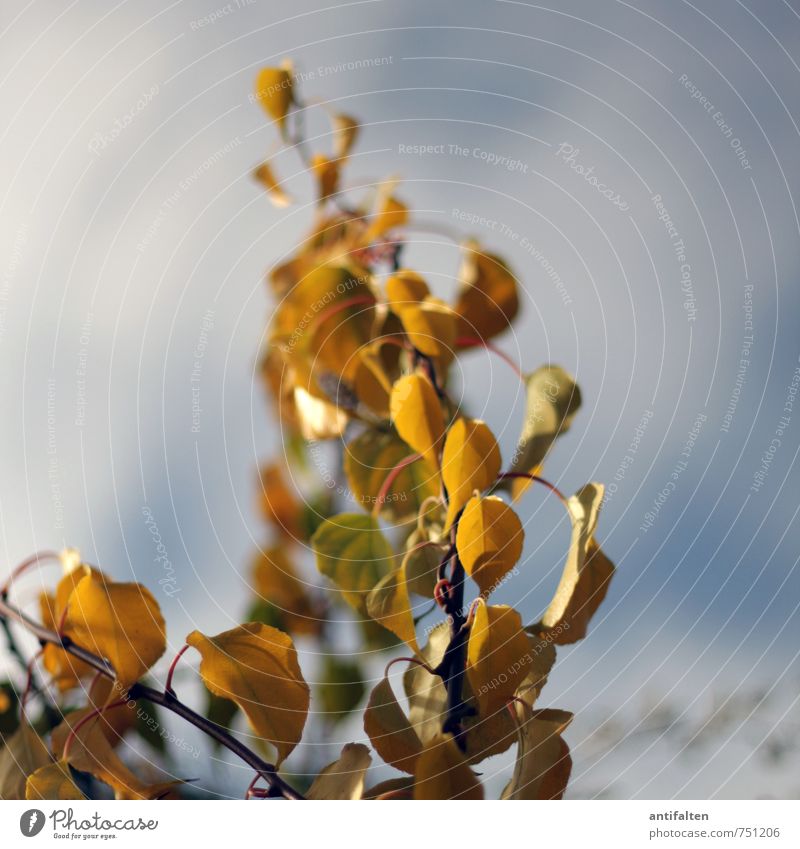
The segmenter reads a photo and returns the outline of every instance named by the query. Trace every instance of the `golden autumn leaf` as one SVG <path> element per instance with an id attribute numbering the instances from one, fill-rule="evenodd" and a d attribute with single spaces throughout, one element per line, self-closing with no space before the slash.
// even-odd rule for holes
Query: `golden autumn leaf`
<path id="1" fill-rule="evenodd" d="M 430 380 L 422 374 L 415 373 L 401 378 L 393 386 L 390 403 L 391 417 L 400 436 L 412 449 L 423 456 L 434 468 L 438 468 L 438 454 L 441 449 L 441 441 L 445 431 L 445 422 L 440 402 Z"/>
<path id="2" fill-rule="evenodd" d="M 566 501 L 572 524 L 572 533 L 568 555 L 558 587 L 540 622 L 528 629 L 534 632 L 547 632 L 552 640 L 558 644 L 574 643 L 586 635 L 589 622 L 603 600 L 614 572 L 614 566 L 599 548 L 593 537 L 603 499 L 604 488 L 601 484 L 589 483 Z"/>
<path id="3" fill-rule="evenodd" d="M 514 566 L 522 554 L 524 539 L 524 532 L 517 514 L 497 496 L 482 497 L 473 496 L 468 502 L 458 524 L 456 543 L 460 559 L 466 571 L 478 585 L 482 595 L 485 599 Z"/>
<path id="4" fill-rule="evenodd" d="M 300 669 L 294 644 L 287 634 L 262 623 L 248 623 L 211 637 L 194 630 L 185 640 L 201 654 L 200 674 L 206 686 L 213 694 L 236 702 L 245 714 L 256 733 L 274 745 L 282 762 L 299 742 L 305 723 L 310 701 L 310 692 Z"/>
<path id="5" fill-rule="evenodd" d="M 386 296 L 390 307 L 395 314 L 400 315 L 404 309 L 422 302 L 430 293 L 430 289 L 422 276 L 413 270 L 407 269 L 400 269 L 386 279 Z"/>
<path id="6" fill-rule="evenodd" d="M 414 799 L 419 800 L 447 800 L 451 799 L 470 800 L 482 800 L 484 796 L 483 788 L 450 734 L 441 734 L 431 740 L 425 747 L 418 757 L 415 772 Z"/>
<path id="7" fill-rule="evenodd" d="M 515 275 L 500 257 L 483 251 L 477 242 L 470 240 L 465 243 L 462 266 L 459 276 L 462 282 L 456 301 L 455 310 L 460 318 L 458 333 L 459 337 L 475 338 L 484 341 L 507 329 L 519 310 L 518 287 Z"/>
<path id="8" fill-rule="evenodd" d="M 525 711 L 515 704 L 515 712 L 520 716 L 523 712 L 530 715 L 520 719 L 518 752 L 513 775 L 502 794 L 502 799 L 560 799 L 565 791 L 571 769 L 569 750 L 561 736 L 574 716 L 569 712 L 553 709 Z"/>
<path id="9" fill-rule="evenodd" d="M 456 315 L 448 305 L 439 299 L 428 295 L 420 303 L 406 305 L 399 314 L 410 344 L 416 349 L 427 356 L 436 358 L 446 365 L 451 361 L 454 355 L 457 329 Z"/>
<path id="10" fill-rule="evenodd" d="M 365 241 L 374 241 L 396 227 L 400 227 L 408 222 L 408 207 L 389 193 L 381 192 L 376 211 L 369 224 L 365 237 Z"/>
<path id="11" fill-rule="evenodd" d="M 367 747 L 361 744 L 349 743 L 344 746 L 338 759 L 324 768 L 314 781 L 307 794 L 309 800 L 358 800 L 362 796 L 366 772 L 372 761 Z"/>
<path id="12" fill-rule="evenodd" d="M 280 464 L 273 462 L 262 467 L 259 475 L 261 486 L 261 499 L 260 504 L 263 515 L 280 533 L 291 538 L 296 539 L 300 537 L 299 519 L 303 506 L 296 493 L 286 481 L 285 468 Z"/>
<path id="13" fill-rule="evenodd" d="M 255 87 L 255 96 L 269 117 L 277 123 L 285 138 L 286 124 L 286 118 L 293 101 L 293 79 L 291 66 L 278 68 L 270 67 L 262 69 L 257 76 Z"/>
<path id="14" fill-rule="evenodd" d="M 364 714 L 364 728 L 374 748 L 385 762 L 404 772 L 413 773 L 417 757 L 422 750 L 422 744 L 419 737 L 397 701 L 388 678 L 384 677 L 371 692 Z"/>
<path id="15" fill-rule="evenodd" d="M 523 629 L 519 614 L 509 606 L 479 604 L 475 612 L 468 639 L 466 672 L 482 718 L 504 708 L 528 673 L 529 651 L 530 645 L 528 636 Z"/>
<path id="16" fill-rule="evenodd" d="M 28 777 L 26 784 L 26 800 L 80 800 L 86 798 L 75 783 L 70 772 L 68 763 L 62 759 L 46 766 L 41 767 Z"/>
<path id="17" fill-rule="evenodd" d="M 419 651 L 416 636 L 413 609 L 410 599 L 406 576 L 405 566 L 401 565 L 380 580 L 368 595 L 366 605 L 368 615 L 402 640 L 418 655 Z"/>
<path id="18" fill-rule="evenodd" d="M 64 632 L 77 644 L 109 660 L 114 668 L 118 682 L 125 688 L 133 684 L 159 659 L 166 649 L 165 623 L 156 600 L 145 587 L 137 583 L 113 583 L 101 577 L 90 575 L 81 579 L 70 596 Z"/>
<path id="19" fill-rule="evenodd" d="M 340 162 L 329 158 L 322 154 L 317 154 L 312 158 L 311 165 L 311 170 L 317 182 L 318 203 L 323 203 L 330 197 L 338 192 L 340 175 Z"/>
<path id="20" fill-rule="evenodd" d="M 409 453 L 407 444 L 393 431 L 381 431 L 374 429 L 368 429 L 347 444 L 344 456 L 344 469 L 350 488 L 366 510 L 371 510 L 389 474 Z M 423 501 L 438 493 L 438 478 L 424 460 L 418 460 L 405 466 L 397 475 L 386 492 L 380 512 L 395 521 L 400 522 L 416 516 Z"/>
<path id="21" fill-rule="evenodd" d="M 445 529 L 449 529 L 458 514 L 476 490 L 480 492 L 492 485 L 500 472 L 501 464 L 500 451 L 494 436 L 486 424 L 479 420 L 459 418 L 448 431 L 442 457 L 442 475 L 449 497 Z"/>
<path id="22" fill-rule="evenodd" d="M 334 158 L 343 160 L 348 157 L 352 150 L 358 137 L 360 128 L 356 119 L 346 114 L 339 113 L 332 116 Z"/>
<path id="23" fill-rule="evenodd" d="M 276 208 L 285 208 L 292 204 L 292 199 L 284 189 L 282 185 L 276 177 L 270 163 L 266 161 L 257 167 L 254 173 L 254 177 L 265 189 L 270 200 Z"/>
<path id="24" fill-rule="evenodd" d="M 549 365 L 540 368 L 525 377 L 526 391 L 526 408 L 524 425 L 518 440 L 511 471 L 534 474 L 541 465 L 556 439 L 568 431 L 581 403 L 580 390 L 572 377 L 560 367 Z M 518 497 L 531 483 L 523 479 L 515 479 L 510 485 L 514 496 Z"/>
<path id="25" fill-rule="evenodd" d="M 332 403 L 314 396 L 301 387 L 295 387 L 293 395 L 295 411 L 303 438 L 310 441 L 336 438 L 343 434 L 349 420 L 347 413 Z"/>
<path id="26" fill-rule="evenodd" d="M 94 674 L 93 668 L 84 662 L 74 657 L 59 646 L 48 642 L 42 649 L 42 658 L 44 667 L 50 675 L 53 682 L 61 692 L 65 692 L 76 686 L 83 678 Z M 39 596 L 40 617 L 43 626 L 53 631 L 57 630 L 60 620 L 56 615 L 56 605 L 55 596 L 42 592 Z"/>
<path id="27" fill-rule="evenodd" d="M 357 611 L 366 612 L 367 595 L 391 567 L 393 556 L 392 549 L 382 532 L 376 519 L 370 515 L 350 513 L 343 513 L 330 518 L 321 524 L 312 537 L 311 544 L 316 556 L 318 570 L 336 584 L 346 602 Z"/>
<path id="28" fill-rule="evenodd" d="M 26 721 L 22 721 L 16 731 L 4 739 L 5 745 L 0 751 L 0 800 L 25 799 L 26 779 L 38 769 L 52 763 L 46 745 Z"/>

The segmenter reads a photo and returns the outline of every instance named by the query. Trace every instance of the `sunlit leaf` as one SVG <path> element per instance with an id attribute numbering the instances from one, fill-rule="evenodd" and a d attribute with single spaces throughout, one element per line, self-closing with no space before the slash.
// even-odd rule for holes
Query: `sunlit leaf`
<path id="1" fill-rule="evenodd" d="M 513 777 L 504 790 L 501 799 L 560 799 L 565 791 L 571 769 L 569 750 L 561 735 L 572 720 L 572 714 L 564 711 L 550 709 L 533 711 L 532 715 L 515 705 L 515 710 L 521 718 L 519 732 L 519 744 Z"/>
<path id="2" fill-rule="evenodd" d="M 441 441 L 445 431 L 445 423 L 441 404 L 429 379 L 419 372 L 400 378 L 393 386 L 391 397 L 391 415 L 398 432 L 402 438 L 412 449 L 426 458 L 433 468 L 438 468 L 438 453 L 441 449 Z"/>
<path id="3" fill-rule="evenodd" d="M 414 793 L 414 799 L 443 800 L 453 799 L 470 800 L 480 800 L 484 798 L 483 788 L 450 734 L 441 734 L 430 741 L 421 752 L 416 763 Z"/>
<path id="4" fill-rule="evenodd" d="M 572 534 L 569 551 L 559 584 L 553 597 L 540 622 L 529 630 L 547 632 L 552 640 L 558 644 L 574 643 L 586 635 L 589 622 L 603 600 L 614 572 L 614 566 L 599 548 L 593 537 L 603 499 L 604 486 L 591 482 L 566 501 L 572 523 Z"/>
<path id="5" fill-rule="evenodd" d="M 428 295 L 422 302 L 405 306 L 399 314 L 410 343 L 414 348 L 427 356 L 436 358 L 445 365 L 451 361 L 454 355 L 457 329 L 456 315 L 449 306 L 439 299 Z"/>
<path id="6" fill-rule="evenodd" d="M 344 468 L 350 488 L 366 510 L 371 511 L 388 475 L 409 453 L 408 445 L 392 431 L 381 431 L 370 428 L 346 445 L 344 457 Z M 416 515 L 423 501 L 438 493 L 438 479 L 425 461 L 419 460 L 403 467 L 386 492 L 380 512 L 395 521 L 400 522 Z"/>
<path id="7" fill-rule="evenodd" d="M 265 68 L 260 71 L 256 79 L 255 94 L 257 101 L 261 104 L 268 116 L 277 123 L 281 131 L 285 136 L 286 124 L 286 119 L 293 100 L 293 78 L 291 68 L 283 67 L 279 68 Z"/>
<path id="8" fill-rule="evenodd" d="M 478 420 L 459 418 L 448 431 L 444 446 L 442 461 L 442 474 L 449 498 L 445 529 L 449 529 L 458 514 L 476 490 L 480 492 L 489 487 L 495 480 L 500 472 L 501 462 L 500 451 L 494 436 L 486 424 Z"/>
<path id="9" fill-rule="evenodd" d="M 64 632 L 79 645 L 109 660 L 114 668 L 120 686 L 127 687 L 132 685 L 159 659 L 166 649 L 165 623 L 156 600 L 145 587 L 137 583 L 115 583 L 90 575 L 81 579 L 70 596 Z"/>
<path id="10" fill-rule="evenodd" d="M 235 701 L 245 714 L 256 733 L 273 744 L 278 751 L 279 761 L 283 761 L 299 742 L 305 723 L 310 701 L 309 689 L 302 675 L 293 642 L 287 634 L 260 623 L 248 623 L 211 637 L 194 630 L 185 641 L 201 653 L 200 673 L 207 688 L 216 695 Z"/>
<path id="11" fill-rule="evenodd" d="M 459 336 L 486 340 L 506 330 L 517 314 L 519 306 L 516 277 L 501 257 L 483 251 L 477 242 L 469 241 L 464 245 L 463 264 L 459 275 L 462 283 L 454 308 L 460 317 Z"/>
<path id="12" fill-rule="evenodd" d="M 51 758 L 44 743 L 27 722 L 23 721 L 14 733 L 4 739 L 5 745 L 0 751 L 0 800 L 25 799 L 26 779 L 38 769 L 51 763 Z"/>
<path id="13" fill-rule="evenodd" d="M 303 438 L 311 441 L 335 438 L 343 434 L 349 420 L 347 413 L 332 403 L 312 395 L 301 387 L 295 387 L 294 392 L 294 398 L 295 408 Z"/>
<path id="14" fill-rule="evenodd" d="M 275 207 L 280 208 L 286 208 L 292 203 L 292 199 L 275 176 L 270 163 L 265 161 L 254 170 L 254 176 L 267 192 L 268 197 Z"/>
<path id="15" fill-rule="evenodd" d="M 397 701 L 388 678 L 384 677 L 371 692 L 364 716 L 364 728 L 374 748 L 385 762 L 404 772 L 413 773 L 416 760 L 422 749 L 422 742 Z"/>
<path id="16" fill-rule="evenodd" d="M 85 798 L 75 783 L 70 772 L 68 764 L 63 759 L 45 766 L 41 767 L 28 777 L 26 784 L 26 800 L 80 800 Z"/>
<path id="17" fill-rule="evenodd" d="M 367 514 L 343 513 L 325 521 L 317 530 L 310 541 L 316 555 L 317 569 L 335 583 L 347 603 L 358 611 L 366 612 L 366 597 L 378 582 L 391 568 L 393 553 L 375 518 Z"/>
<path id="18" fill-rule="evenodd" d="M 367 747 L 361 744 L 349 743 L 344 746 L 338 759 L 324 768 L 312 784 L 306 796 L 311 800 L 360 800 L 364 787 L 365 774 L 372 761 Z"/>
<path id="19" fill-rule="evenodd" d="M 571 376 L 560 367 L 547 365 L 526 376 L 526 404 L 525 421 L 516 448 L 511 471 L 536 474 L 557 437 L 567 432 L 581 404 L 580 391 Z M 510 487 L 517 498 L 531 484 L 523 479 L 515 479 Z"/>
<path id="20" fill-rule="evenodd" d="M 430 294 L 430 289 L 422 276 L 410 269 L 401 269 L 388 277 L 386 281 L 386 294 L 387 300 L 393 312 L 400 315 L 404 309 L 419 304 Z"/>
<path id="21" fill-rule="evenodd" d="M 468 640 L 467 651 L 467 675 L 482 716 L 488 716 L 504 707 L 528 673 L 527 665 L 529 661 L 529 639 L 523 629 L 519 614 L 509 606 L 480 604 L 476 609 Z"/>

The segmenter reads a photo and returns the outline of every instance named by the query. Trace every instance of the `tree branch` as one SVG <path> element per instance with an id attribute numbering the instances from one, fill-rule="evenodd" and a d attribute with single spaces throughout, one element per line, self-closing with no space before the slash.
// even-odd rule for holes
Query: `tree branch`
<path id="1" fill-rule="evenodd" d="M 127 692 L 127 699 L 148 701 L 178 715 L 236 755 L 263 777 L 274 793 L 288 799 L 303 799 L 302 795 L 288 784 L 278 773 L 275 765 L 268 763 L 227 731 L 193 710 L 171 694 L 136 682 Z M 107 661 L 76 644 L 67 636 L 62 636 L 48 629 L 8 602 L 3 592 L 0 596 L 0 619 L 7 629 L 9 621 L 15 621 L 36 637 L 42 645 L 49 643 L 58 646 L 73 656 L 82 661 L 110 680 L 116 680 L 115 670 Z"/>

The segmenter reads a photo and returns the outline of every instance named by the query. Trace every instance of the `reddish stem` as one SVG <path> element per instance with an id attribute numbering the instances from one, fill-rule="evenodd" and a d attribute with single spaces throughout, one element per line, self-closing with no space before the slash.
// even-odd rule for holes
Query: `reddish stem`
<path id="1" fill-rule="evenodd" d="M 122 699 L 104 706 L 96 708 L 81 719 L 71 730 L 65 741 L 62 756 L 62 760 L 68 760 L 69 752 L 73 742 L 79 730 L 91 720 L 99 716 L 104 712 L 127 704 L 128 699 Z"/>
<path id="2" fill-rule="evenodd" d="M 405 657 L 398 657 L 391 660 L 386 666 L 384 672 L 384 677 L 388 677 L 389 671 L 394 664 L 401 662 L 406 662 L 418 665 L 426 669 L 430 674 L 434 674 L 429 665 L 417 658 L 403 656 Z"/>
<path id="3" fill-rule="evenodd" d="M 376 299 L 371 295 L 358 295 L 334 304 L 321 312 L 314 320 L 312 324 L 316 327 L 327 319 L 352 306 L 356 306 L 362 304 L 368 304 L 373 305 Z"/>
<path id="4" fill-rule="evenodd" d="M 31 658 L 27 665 L 26 685 L 20 700 L 20 717 L 24 719 L 26 703 L 29 697 L 32 687 L 34 666 L 43 653 L 43 647 Z"/>
<path id="5" fill-rule="evenodd" d="M 165 686 L 165 692 L 175 697 L 176 694 L 172 686 L 173 677 L 177 664 L 184 653 L 188 650 L 189 644 L 185 644 L 177 654 L 172 661 L 168 671 Z"/>
<path id="6" fill-rule="evenodd" d="M 0 596 L 6 598 L 13 582 L 29 568 L 34 565 L 42 561 L 49 560 L 59 560 L 60 556 L 57 552 L 47 551 L 42 551 L 34 554 L 22 561 L 12 572 L 9 577 L 0 590 Z"/>
<path id="7" fill-rule="evenodd" d="M 522 382 L 525 383 L 525 377 L 519 366 L 504 352 L 489 342 L 475 337 L 466 336 L 456 338 L 456 345 L 463 347 L 481 347 L 490 352 L 498 356 L 512 368 Z"/>
<path id="8" fill-rule="evenodd" d="M 421 459 L 422 455 L 415 453 L 404 458 L 390 470 L 386 477 L 376 498 L 376 502 L 373 511 L 373 516 L 378 518 L 381 508 L 385 501 L 390 488 L 393 483 L 404 468 L 414 462 Z"/>
<path id="9" fill-rule="evenodd" d="M 545 479 L 538 476 L 527 473 L 519 472 L 504 472 L 497 476 L 497 482 L 508 479 L 523 479 L 541 484 L 547 488 L 557 496 L 566 507 L 567 499 L 561 491 L 553 484 Z"/>

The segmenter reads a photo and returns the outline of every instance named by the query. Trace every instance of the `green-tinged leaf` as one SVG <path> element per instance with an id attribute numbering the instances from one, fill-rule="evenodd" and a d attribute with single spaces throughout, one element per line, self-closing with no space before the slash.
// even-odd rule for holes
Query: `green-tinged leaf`
<path id="1" fill-rule="evenodd" d="M 448 431 L 444 446 L 442 461 L 442 475 L 449 497 L 445 528 L 449 529 L 460 511 L 466 504 L 476 489 L 479 493 L 494 483 L 500 471 L 501 465 L 500 451 L 494 436 L 486 424 L 478 420 L 459 418 Z"/>
<path id="2" fill-rule="evenodd" d="M 486 498 L 474 497 L 469 500 L 459 521 L 456 540 L 459 556 L 466 571 L 478 585 L 483 598 L 487 598 L 519 560 L 523 550 L 524 532 L 517 514 L 499 498 L 491 496 Z"/>
<path id="3" fill-rule="evenodd" d="M 26 800 L 80 800 L 85 798 L 73 780 L 69 766 L 66 761 L 60 760 L 46 766 L 41 767 L 28 777 L 26 784 Z"/>
<path id="4" fill-rule="evenodd" d="M 369 616 L 400 638 L 417 654 L 419 653 L 416 637 L 413 608 L 411 602 L 406 578 L 405 565 L 392 571 L 378 582 L 367 597 L 367 612 Z"/>
<path id="5" fill-rule="evenodd" d="M 377 520 L 372 515 L 345 513 L 333 517 L 321 524 L 310 541 L 316 556 L 318 570 L 334 582 L 348 605 L 366 614 L 366 599 L 372 589 L 391 567 L 393 555 L 391 547 L 381 531 Z"/>
<path id="6" fill-rule="evenodd" d="M 201 653 L 200 673 L 207 688 L 216 695 L 236 701 L 256 732 L 275 746 L 282 762 L 300 741 L 310 702 L 309 688 L 302 676 L 293 642 L 287 634 L 260 623 L 248 623 L 210 638 L 195 630 L 185 640 Z"/>
<path id="7" fill-rule="evenodd" d="M 362 670 L 356 661 L 331 655 L 325 655 L 321 672 L 318 693 L 325 719 L 330 722 L 337 723 L 347 718 L 360 703 L 365 692 L 364 677 Z"/>
<path id="8" fill-rule="evenodd" d="M 570 644 L 582 639 L 586 634 L 589 622 L 603 600 L 614 572 L 614 566 L 602 552 L 593 537 L 603 499 L 604 488 L 601 484 L 589 483 L 566 501 L 572 524 L 572 533 L 569 551 L 559 584 L 553 597 L 540 622 L 528 629 L 533 633 L 545 632 L 552 641 L 558 644 Z"/>
<path id="9" fill-rule="evenodd" d="M 38 769 L 51 763 L 51 759 L 45 744 L 27 722 L 22 722 L 17 730 L 5 739 L 5 745 L 0 751 L 0 800 L 24 799 L 27 778 Z"/>
<path id="10" fill-rule="evenodd" d="M 511 471 L 536 474 L 556 439 L 568 431 L 581 403 L 580 391 L 572 376 L 558 366 L 546 365 L 525 377 L 527 399 L 524 425 L 516 446 Z M 519 496 L 531 483 L 523 479 L 515 479 L 510 485 L 515 497 Z"/>
<path id="11" fill-rule="evenodd" d="M 384 677 L 371 692 L 364 716 L 364 728 L 374 748 L 385 762 L 404 772 L 413 773 L 416 760 L 422 749 L 422 743 L 396 699 L 388 679 Z"/>
<path id="12" fill-rule="evenodd" d="M 307 794 L 309 800 L 358 800 L 362 796 L 366 772 L 372 761 L 367 747 L 361 744 L 349 743 L 344 746 L 340 756 L 337 760 L 325 767 L 313 783 Z"/>
<path id="13" fill-rule="evenodd" d="M 562 798 L 571 772 L 571 760 L 567 746 L 561 735 L 572 720 L 572 714 L 564 711 L 549 709 L 530 712 L 515 705 L 515 710 L 520 718 L 518 752 L 513 776 L 503 792 L 502 799 L 520 799 L 529 800 Z"/>
<path id="14" fill-rule="evenodd" d="M 431 740 L 422 751 L 417 761 L 415 775 L 414 798 L 418 800 L 447 800 L 451 799 L 470 800 L 480 800 L 484 798 L 483 788 L 450 734 L 441 734 Z"/>
<path id="15" fill-rule="evenodd" d="M 384 432 L 370 428 L 347 444 L 344 457 L 344 468 L 350 488 L 365 510 L 371 511 L 386 479 L 395 467 L 409 455 L 409 446 L 392 431 Z M 381 507 L 381 513 L 396 522 L 402 522 L 417 514 L 423 501 L 427 498 L 437 495 L 439 486 L 438 476 L 434 474 L 428 464 L 421 459 L 403 467 L 396 476 L 385 494 Z"/>

